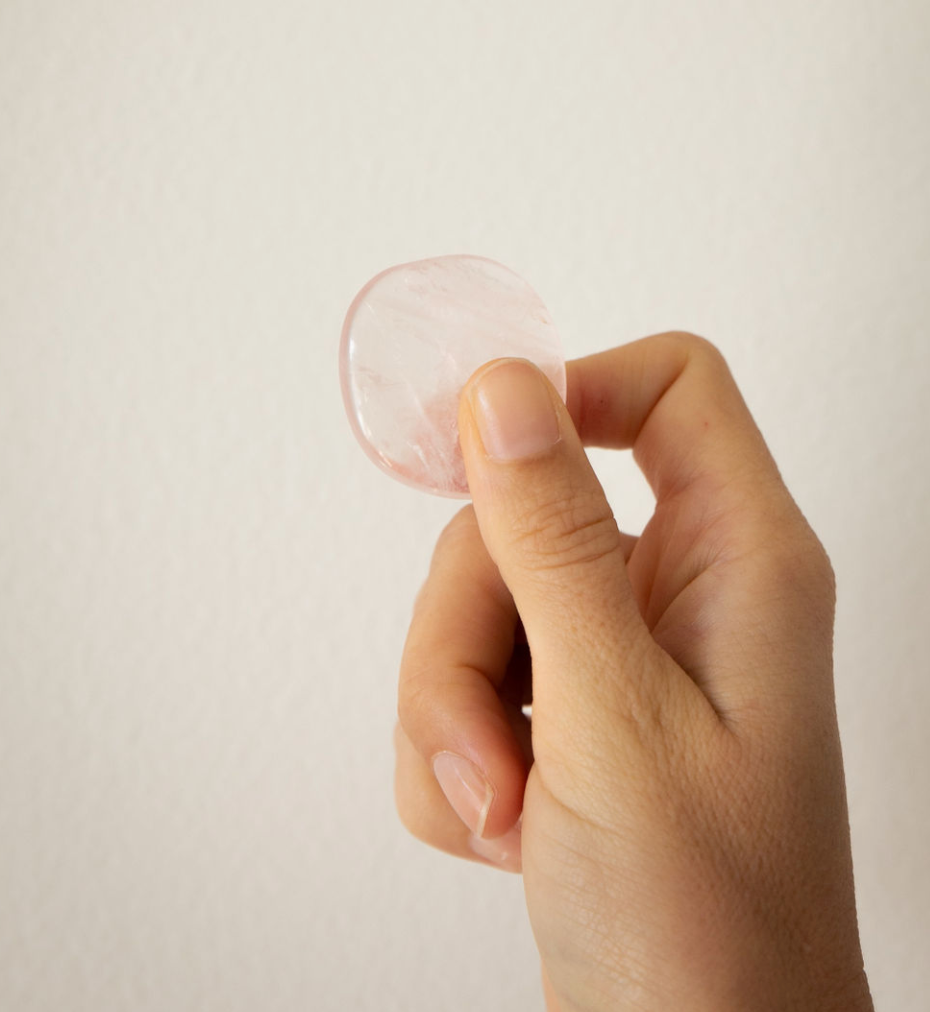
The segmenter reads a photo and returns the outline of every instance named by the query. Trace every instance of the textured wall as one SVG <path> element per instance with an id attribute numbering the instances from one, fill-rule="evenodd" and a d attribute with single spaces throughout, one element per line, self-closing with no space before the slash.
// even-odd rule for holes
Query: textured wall
<path id="1" fill-rule="evenodd" d="M 550 307 L 572 357 L 674 326 L 703 332 L 723 348 L 795 494 L 829 549 L 839 577 L 838 682 L 865 955 L 879 1006 L 904 1012 L 926 1009 L 930 923 L 927 628 L 930 359 L 930 8 L 924 0 L 495 2 L 258 0 L 1 0 L 0 34 L 0 1007 L 15 1012 L 214 1012 L 531 1010 L 542 1002 L 519 880 L 427 852 L 398 827 L 391 801 L 394 678 L 410 603 L 425 570 L 432 538 L 456 507 L 388 481 L 359 452 L 342 417 L 335 355 L 344 310 L 360 284 L 387 264 L 442 252 L 474 252 L 500 259 L 528 277 Z M 599 453 L 595 460 L 625 526 L 642 524 L 650 501 L 627 459 Z"/>

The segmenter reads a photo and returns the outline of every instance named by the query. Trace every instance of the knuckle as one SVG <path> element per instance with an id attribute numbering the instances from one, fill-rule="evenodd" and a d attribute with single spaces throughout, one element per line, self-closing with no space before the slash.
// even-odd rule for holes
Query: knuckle
<path id="1" fill-rule="evenodd" d="M 835 598 L 836 586 L 835 572 L 826 551 L 818 538 L 811 532 L 799 548 L 799 568 L 809 587 L 824 599 L 828 599 L 832 602 Z"/>
<path id="2" fill-rule="evenodd" d="M 676 331 L 661 335 L 661 338 L 680 359 L 682 373 L 686 368 L 718 375 L 730 375 L 730 369 L 722 352 L 713 342 L 702 336 L 687 331 Z"/>
<path id="3" fill-rule="evenodd" d="M 473 508 L 470 504 L 457 512 L 441 531 L 436 544 L 436 551 L 439 552 L 457 544 L 460 540 L 474 537 L 477 530 L 477 519 Z"/>
<path id="4" fill-rule="evenodd" d="M 806 538 L 802 539 L 795 550 L 793 564 L 793 581 L 807 591 L 807 596 L 832 612 L 836 597 L 836 584 L 835 573 L 829 558 L 821 542 L 811 530 Z"/>
<path id="5" fill-rule="evenodd" d="M 679 348 L 690 359 L 702 359 L 719 363 L 724 361 L 724 355 L 715 344 L 705 337 L 686 331 L 675 331 L 664 335 L 664 339 Z"/>
<path id="6" fill-rule="evenodd" d="M 571 491 L 567 495 L 538 502 L 514 523 L 513 540 L 515 548 L 522 553 L 527 568 L 538 570 L 551 570 L 588 566 L 610 556 L 622 557 L 622 545 L 619 531 L 612 512 L 599 488 L 585 492 Z"/>
<path id="7" fill-rule="evenodd" d="M 423 816 L 423 811 L 421 807 L 412 803 L 405 786 L 401 781 L 401 775 L 398 771 L 395 780 L 395 789 L 394 793 L 395 807 L 399 820 L 406 831 L 415 838 L 426 843 L 431 843 L 428 827 L 428 823 Z"/>
<path id="8" fill-rule="evenodd" d="M 395 778 L 395 787 L 394 794 L 395 806 L 399 820 L 406 831 L 417 840 L 430 845 L 436 845 L 433 822 L 422 802 L 413 796 L 408 786 L 404 781 L 404 774 L 398 769 Z"/>
<path id="9" fill-rule="evenodd" d="M 794 524 L 783 530 L 769 534 L 767 547 L 760 555 L 757 587 L 759 600 L 769 603 L 773 615 L 782 615 L 782 621 L 792 629 L 795 639 L 807 633 L 819 640 L 825 638 L 832 626 L 836 601 L 836 588 L 834 571 L 826 552 L 818 538 L 806 525 L 799 530 Z"/>
<path id="10" fill-rule="evenodd" d="M 451 520 L 441 531 L 434 546 L 425 587 L 420 596 L 424 599 L 429 596 L 429 588 L 438 574 L 450 565 L 456 565 L 459 560 L 472 558 L 483 544 L 480 533 L 476 516 L 473 507 L 469 506 L 455 514 Z"/>
<path id="11" fill-rule="evenodd" d="M 401 724 L 396 724 L 394 734 L 395 758 L 394 789 L 394 801 L 396 810 L 402 825 L 416 839 L 432 844 L 435 837 L 434 823 L 435 819 L 424 788 L 421 761 Z"/>
<path id="12" fill-rule="evenodd" d="M 415 736 L 419 727 L 430 724 L 436 705 L 436 692 L 434 682 L 429 671 L 407 671 L 401 681 L 397 704 L 397 715 L 400 725 L 408 736 Z"/>

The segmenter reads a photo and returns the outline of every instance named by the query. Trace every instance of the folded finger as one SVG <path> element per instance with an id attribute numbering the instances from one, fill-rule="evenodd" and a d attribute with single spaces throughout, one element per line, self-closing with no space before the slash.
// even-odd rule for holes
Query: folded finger
<path id="1" fill-rule="evenodd" d="M 454 518 L 439 539 L 426 582 L 417 599 L 403 655 L 399 680 L 398 715 L 405 735 L 432 774 L 451 807 L 475 838 L 495 838 L 510 830 L 520 817 L 528 765 L 527 741 L 520 738 L 520 700 L 506 701 L 500 695 L 513 657 L 517 615 L 513 600 L 485 549 L 471 507 L 467 507 Z"/>
<path id="2" fill-rule="evenodd" d="M 460 858 L 491 864 L 504 870 L 517 872 L 521 871 L 521 834 L 518 825 L 494 840 L 476 838 L 448 803 L 430 767 L 398 724 L 395 729 L 395 802 L 401 821 L 412 835 L 431 846 Z"/>

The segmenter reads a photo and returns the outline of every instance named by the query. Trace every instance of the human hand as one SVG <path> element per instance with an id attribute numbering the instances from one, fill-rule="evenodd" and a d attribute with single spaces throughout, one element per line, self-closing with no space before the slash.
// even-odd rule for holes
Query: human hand
<path id="1" fill-rule="evenodd" d="M 567 408 L 537 370 L 525 362 L 493 363 L 474 375 L 460 401 L 460 437 L 473 501 L 441 535 L 411 622 L 400 677 L 396 794 L 399 813 L 413 834 L 451 853 L 523 871 L 528 912 L 540 953 L 549 1010 L 871 1010 L 858 939 L 843 774 L 832 687 L 833 574 L 825 553 L 788 493 L 722 358 L 709 343 L 688 335 L 667 333 L 569 364 Z M 638 539 L 620 532 L 581 444 L 632 449 L 657 498 L 654 515 Z M 523 711 L 532 657 L 532 726 Z"/>

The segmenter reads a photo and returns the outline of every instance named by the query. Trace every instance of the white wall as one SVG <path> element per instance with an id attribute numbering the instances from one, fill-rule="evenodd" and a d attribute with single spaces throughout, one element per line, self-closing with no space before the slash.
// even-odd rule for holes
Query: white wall
<path id="1" fill-rule="evenodd" d="M 904 1012 L 926 1009 L 930 923 L 927 628 L 930 255 L 930 6 L 923 0 L 787 0 L 764 2 L 341 0 L 2 0 L 0 29 L 0 1007 L 16 1012 L 210 1012 L 534 1010 L 542 1006 L 519 880 L 432 853 L 403 834 L 391 803 L 394 679 L 410 603 L 424 573 L 432 539 L 457 506 L 390 482 L 357 449 L 342 415 L 335 360 L 342 316 L 357 287 L 388 264 L 446 252 L 480 252 L 518 269 L 548 302 L 572 357 L 674 326 L 703 332 L 724 349 L 795 494 L 830 550 L 839 577 L 838 683 L 865 954 L 879 1007 Z M 596 455 L 624 525 L 642 524 L 649 501 L 627 460 Z"/>

